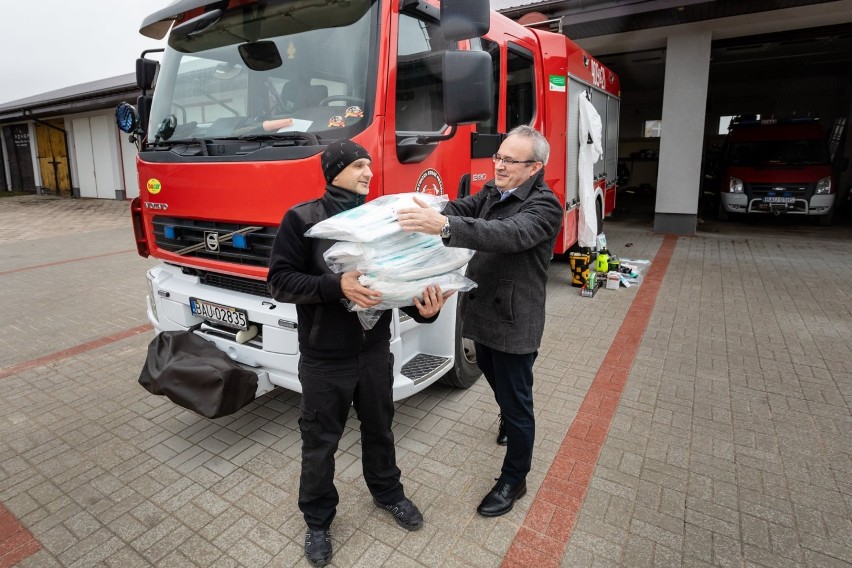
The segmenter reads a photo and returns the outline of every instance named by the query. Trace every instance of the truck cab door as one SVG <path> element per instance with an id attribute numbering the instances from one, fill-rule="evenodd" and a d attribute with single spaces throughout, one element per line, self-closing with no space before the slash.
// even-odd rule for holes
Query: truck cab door
<path id="1" fill-rule="evenodd" d="M 542 113 L 538 111 L 538 86 L 534 46 L 525 40 L 506 33 L 493 26 L 488 36 L 480 40 L 480 48 L 491 56 L 494 87 L 493 115 L 491 120 L 477 123 L 477 128 L 471 139 L 471 194 L 479 191 L 487 180 L 493 178 L 494 166 L 491 157 L 497 150 L 508 132 L 520 125 L 532 125 L 544 132 Z"/>

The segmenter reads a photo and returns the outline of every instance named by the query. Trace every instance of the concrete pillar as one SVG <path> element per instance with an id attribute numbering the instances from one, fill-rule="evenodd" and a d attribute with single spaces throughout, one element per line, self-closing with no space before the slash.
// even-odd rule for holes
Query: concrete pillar
<path id="1" fill-rule="evenodd" d="M 701 182 L 701 165 L 711 49 L 711 31 L 690 30 L 673 34 L 668 37 L 667 46 L 659 162 L 654 227 L 655 232 L 690 235 L 695 233 Z"/>

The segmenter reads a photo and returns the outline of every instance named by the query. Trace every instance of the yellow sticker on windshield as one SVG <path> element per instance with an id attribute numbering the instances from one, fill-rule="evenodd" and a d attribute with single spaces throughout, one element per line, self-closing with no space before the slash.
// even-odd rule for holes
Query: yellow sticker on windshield
<path id="1" fill-rule="evenodd" d="M 156 195 L 161 191 L 162 187 L 160 181 L 154 178 L 148 180 L 147 185 L 147 189 L 150 194 Z"/>

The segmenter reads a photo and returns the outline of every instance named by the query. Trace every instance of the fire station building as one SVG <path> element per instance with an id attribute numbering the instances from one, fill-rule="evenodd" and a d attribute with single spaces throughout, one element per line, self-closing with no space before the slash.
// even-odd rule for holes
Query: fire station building
<path id="1" fill-rule="evenodd" d="M 658 232 L 693 234 L 707 204 L 702 198 L 712 165 L 733 116 L 818 116 L 839 159 L 852 155 L 845 142 L 852 105 L 852 0 L 713 0 L 647 0 L 639 3 L 622 0 L 491 0 L 492 8 L 530 27 L 565 34 L 620 76 L 622 86 L 619 137 L 619 177 L 635 207 L 646 207 Z M 68 87 L 20 100 L 0 103 L 0 191 L 21 191 L 77 197 L 123 199 L 138 196 L 135 166 L 136 147 L 115 127 L 114 108 L 122 101 L 134 103 L 138 92 L 133 74 Z M 837 174 L 842 195 L 852 183 L 852 175 L 848 169 Z"/>

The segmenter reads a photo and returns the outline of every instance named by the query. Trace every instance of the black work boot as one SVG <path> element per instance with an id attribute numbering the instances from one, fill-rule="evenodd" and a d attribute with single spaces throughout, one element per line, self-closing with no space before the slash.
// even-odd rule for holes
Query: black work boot
<path id="1" fill-rule="evenodd" d="M 329 529 L 313 530 L 308 528 L 306 532 L 305 541 L 305 557 L 312 566 L 319 567 L 327 565 L 330 561 L 333 554 Z"/>
<path id="2" fill-rule="evenodd" d="M 374 502 L 377 506 L 386 510 L 392 514 L 398 525 L 407 530 L 412 531 L 420 530 L 423 524 L 423 517 L 416 505 L 407 498 L 404 498 L 396 504 L 390 505 L 386 505 L 381 503 L 374 498 Z"/>
<path id="3" fill-rule="evenodd" d="M 498 415 L 499 419 L 498 434 L 497 433 L 496 444 L 503 446 L 507 445 L 508 438 L 507 438 L 505 421 L 502 417 L 502 415 Z"/>

